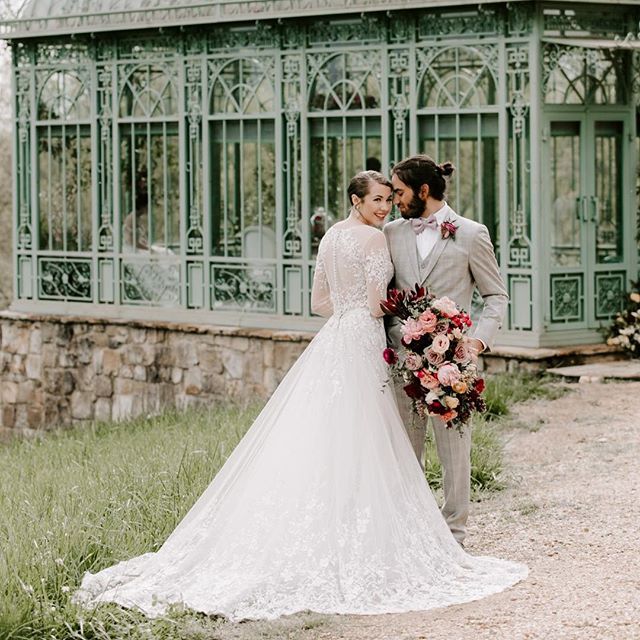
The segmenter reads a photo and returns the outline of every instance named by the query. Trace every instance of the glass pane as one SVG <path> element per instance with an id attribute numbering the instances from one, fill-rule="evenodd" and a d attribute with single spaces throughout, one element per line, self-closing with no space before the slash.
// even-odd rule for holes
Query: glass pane
<path id="1" fill-rule="evenodd" d="M 324 60 L 326 54 L 310 55 L 309 59 L 312 65 L 319 65 L 313 77 L 309 98 L 309 107 L 311 111 L 354 110 L 378 108 L 380 105 L 379 66 L 379 53 L 370 51 L 335 54 Z"/>
<path id="2" fill-rule="evenodd" d="M 273 121 L 242 121 L 238 122 L 215 122 L 212 126 L 211 162 L 212 178 L 211 200 L 212 214 L 212 250 L 215 255 L 276 259 L 275 208 L 275 135 Z"/>
<path id="3" fill-rule="evenodd" d="M 375 118 L 344 118 L 338 118 L 314 120 L 311 124 L 310 157 L 311 229 L 311 254 L 315 255 L 320 241 L 326 231 L 333 223 L 346 217 L 350 208 L 350 204 L 347 195 L 347 188 L 351 179 L 357 172 L 367 169 L 381 170 L 381 141 L 379 120 Z"/>
<path id="4" fill-rule="evenodd" d="M 498 117 L 492 114 L 463 116 L 457 115 L 423 117 L 420 122 L 421 149 L 438 162 L 451 161 L 456 168 L 447 188 L 446 200 L 456 212 L 463 216 L 486 224 L 494 241 L 498 240 L 497 226 L 498 222 L 499 191 L 498 148 Z"/>
<path id="5" fill-rule="evenodd" d="M 546 45 L 544 50 L 545 84 L 545 102 L 549 104 L 622 104 L 626 103 L 628 73 L 630 60 L 627 52 L 602 49 L 571 48 L 554 45 Z"/>
<path id="6" fill-rule="evenodd" d="M 621 122 L 595 122 L 595 197 L 591 201 L 591 218 L 596 224 L 596 258 L 598 263 L 616 263 L 622 261 L 622 239 L 623 229 L 621 160 L 623 127 Z"/>
<path id="7" fill-rule="evenodd" d="M 551 209 L 551 261 L 553 266 L 578 266 L 582 263 L 581 248 L 581 224 L 580 219 L 586 202 L 581 198 L 580 169 L 580 142 L 581 122 L 552 122 L 550 129 L 551 134 L 550 149 Z"/>
<path id="8" fill-rule="evenodd" d="M 90 94 L 84 82 L 79 75 L 69 72 L 54 72 L 49 75 L 41 89 L 38 105 L 38 118 L 42 120 L 59 120 L 86 119 L 90 117 Z"/>
<path id="9" fill-rule="evenodd" d="M 172 77 L 161 68 L 148 65 L 141 65 L 128 76 L 124 84 L 120 100 L 120 117 L 128 116 L 149 117 L 175 115 L 178 111 L 177 91 Z"/>
<path id="10" fill-rule="evenodd" d="M 121 129 L 121 158 L 122 194 L 121 207 L 122 229 L 122 248 L 124 252 L 147 253 L 162 255 L 178 253 L 180 243 L 179 145 L 177 132 L 172 125 L 165 124 L 153 125 L 149 123 L 142 125 L 123 125 Z"/>
<path id="11" fill-rule="evenodd" d="M 273 111 L 274 92 L 272 83 L 269 77 L 268 67 L 257 60 L 242 59 L 228 61 L 220 70 L 214 66 L 212 81 L 213 85 L 211 109 L 213 113 L 259 113 Z"/>
<path id="12" fill-rule="evenodd" d="M 39 213 L 40 245 L 41 249 L 72 251 L 88 251 L 91 247 L 91 143 L 89 127 L 71 126 L 63 127 L 41 127 L 38 132 L 39 176 L 39 188 L 38 197 Z"/>
<path id="13" fill-rule="evenodd" d="M 419 90 L 418 107 L 468 107 L 495 104 L 497 93 L 494 78 L 491 72 L 491 52 L 487 51 L 487 57 L 483 57 L 479 49 L 462 47 L 452 47 L 445 50 L 434 59 L 425 64 L 426 68 Z"/>

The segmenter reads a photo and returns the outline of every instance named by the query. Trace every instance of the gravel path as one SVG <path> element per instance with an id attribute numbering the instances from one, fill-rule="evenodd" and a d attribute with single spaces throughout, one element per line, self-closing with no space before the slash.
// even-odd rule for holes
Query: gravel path
<path id="1" fill-rule="evenodd" d="M 535 400 L 517 406 L 512 426 L 504 432 L 509 479 L 508 489 L 472 506 L 467 550 L 471 553 L 495 555 L 525 562 L 530 568 L 529 578 L 512 589 L 473 603 L 425 612 L 378 616 L 334 616 L 300 615 L 275 623 L 250 623 L 222 626 L 215 638 L 271 638 L 297 640 L 515 640 L 536 639 L 623 640 L 640 638 L 640 494 L 640 382 L 571 385 L 572 392 L 556 400 Z"/>

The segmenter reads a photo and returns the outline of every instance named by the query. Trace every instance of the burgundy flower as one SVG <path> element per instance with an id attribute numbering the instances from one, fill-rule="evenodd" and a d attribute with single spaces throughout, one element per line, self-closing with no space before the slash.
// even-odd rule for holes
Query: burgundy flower
<path id="1" fill-rule="evenodd" d="M 414 381 L 404 387 L 404 391 L 409 398 L 415 399 L 419 399 L 423 396 L 423 392 L 421 386 L 418 381 Z"/>
<path id="2" fill-rule="evenodd" d="M 474 383 L 474 388 L 478 393 L 482 393 L 484 391 L 485 387 L 485 383 L 484 379 L 480 378 L 478 378 Z"/>
<path id="3" fill-rule="evenodd" d="M 396 353 L 393 349 L 389 348 L 385 348 L 383 352 L 383 357 L 385 361 L 388 365 L 394 365 L 398 360 Z"/>
<path id="4" fill-rule="evenodd" d="M 453 223 L 449 221 L 444 221 L 441 225 L 441 234 L 443 239 L 451 238 L 455 240 L 455 235 L 459 227 Z"/>

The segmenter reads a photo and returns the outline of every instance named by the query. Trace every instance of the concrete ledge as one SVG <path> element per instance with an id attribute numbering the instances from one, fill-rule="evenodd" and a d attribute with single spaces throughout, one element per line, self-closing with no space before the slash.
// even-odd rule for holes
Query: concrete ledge
<path id="1" fill-rule="evenodd" d="M 481 356 L 481 366 L 486 373 L 512 372 L 517 371 L 542 372 L 554 368 L 598 362 L 612 362 L 626 359 L 626 354 L 620 347 L 599 343 L 598 344 L 580 345 L 565 347 L 549 347 L 539 348 L 517 347 L 495 347 L 492 351 Z"/>
<path id="2" fill-rule="evenodd" d="M 0 320 L 4 319 L 15 321 L 51 323 L 69 325 L 113 325 L 144 329 L 158 329 L 190 334 L 211 335 L 254 338 L 287 342 L 309 342 L 314 336 L 316 332 L 266 329 L 243 327 L 235 327 L 220 325 L 210 325 L 202 323 L 189 323 L 161 320 L 135 320 L 127 318 L 103 318 L 95 316 L 73 315 L 64 315 L 40 313 L 29 313 L 6 310 L 0 312 Z"/>
<path id="3" fill-rule="evenodd" d="M 557 376 L 580 382 L 597 382 L 608 379 L 627 380 L 640 380 L 640 360 L 628 360 L 624 361 L 605 363 L 595 363 L 582 365 L 548 369 L 547 373 Z"/>

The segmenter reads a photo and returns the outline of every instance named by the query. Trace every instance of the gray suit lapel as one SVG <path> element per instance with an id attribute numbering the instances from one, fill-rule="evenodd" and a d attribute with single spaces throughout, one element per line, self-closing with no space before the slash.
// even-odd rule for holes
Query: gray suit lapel
<path id="1" fill-rule="evenodd" d="M 439 234 L 437 241 L 428 255 L 420 266 L 420 281 L 422 285 L 431 273 L 448 242 L 454 242 L 455 240 L 450 237 L 444 238 Z M 446 221 L 455 223 L 458 216 L 450 207 L 444 221 Z"/>
<path id="2" fill-rule="evenodd" d="M 407 258 L 413 272 L 414 277 L 408 280 L 415 283 L 420 282 L 420 266 L 415 233 L 412 228 L 410 223 L 403 224 L 404 230 L 404 240 Z"/>

